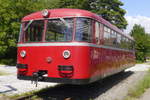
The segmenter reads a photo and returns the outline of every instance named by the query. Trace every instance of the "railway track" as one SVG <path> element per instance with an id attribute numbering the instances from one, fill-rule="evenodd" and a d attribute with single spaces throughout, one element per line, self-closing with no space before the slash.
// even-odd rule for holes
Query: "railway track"
<path id="1" fill-rule="evenodd" d="M 32 100 L 31 98 L 35 96 L 36 96 L 43 99 L 39 99 L 41 100 L 91 100 L 89 99 L 96 100 L 113 100 L 111 99 L 101 99 L 108 96 L 104 96 L 106 95 L 110 95 L 110 91 L 112 92 L 116 90 L 121 87 L 120 85 L 122 85 L 124 84 L 123 80 L 124 81 L 128 80 L 128 78 L 134 76 L 135 78 L 135 73 L 129 72 L 123 72 L 118 74 L 117 74 L 104 79 L 103 81 L 99 81 L 88 85 L 72 85 L 62 84 L 51 88 L 45 89 L 45 90 L 41 92 L 37 92 L 33 94 L 26 96 L 22 96 L 15 99 L 16 100 Z M 138 74 L 141 76 L 144 74 L 140 73 Z M 124 86 L 122 86 L 122 87 L 126 87 Z M 111 89 L 114 88 L 113 90 Z M 98 98 L 100 99 L 95 99 Z M 37 98 L 36 100 L 38 100 Z"/>
<path id="2" fill-rule="evenodd" d="M 21 96 L 14 99 L 15 100 L 31 100 L 31 99 L 34 95 L 33 94 L 31 95 L 25 96 Z"/>

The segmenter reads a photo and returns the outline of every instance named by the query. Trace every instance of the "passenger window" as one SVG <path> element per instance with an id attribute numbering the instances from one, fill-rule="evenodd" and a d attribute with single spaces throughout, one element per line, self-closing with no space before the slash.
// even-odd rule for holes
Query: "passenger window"
<path id="1" fill-rule="evenodd" d="M 132 48 L 130 49 L 134 50 L 135 48 L 135 42 L 133 41 L 131 41 L 131 46 Z"/>
<path id="2" fill-rule="evenodd" d="M 124 38 L 125 37 L 121 36 L 121 43 L 120 48 L 124 48 L 124 45 L 123 47 L 124 43 Z"/>
<path id="3" fill-rule="evenodd" d="M 112 30 L 111 35 L 111 42 L 113 47 L 116 47 L 117 41 L 116 32 Z"/>
<path id="4" fill-rule="evenodd" d="M 104 26 L 104 44 L 110 46 L 111 45 L 110 38 L 110 29 L 108 27 Z"/>
<path id="5" fill-rule="evenodd" d="M 128 46 L 129 50 L 134 50 L 134 41 L 129 39 Z"/>
<path id="6" fill-rule="evenodd" d="M 122 37 L 121 42 L 121 48 L 126 49 L 126 39 L 123 35 Z"/>
<path id="7" fill-rule="evenodd" d="M 130 42 L 128 38 L 126 38 L 126 47 L 129 51 L 130 47 Z"/>
<path id="8" fill-rule="evenodd" d="M 116 47 L 119 48 L 120 48 L 121 44 L 121 36 L 118 32 L 117 37 L 117 42 Z"/>
<path id="9" fill-rule="evenodd" d="M 100 33 L 100 27 L 98 22 L 96 22 L 95 25 L 95 39 L 97 44 L 99 44 L 100 38 L 99 39 Z"/>
<path id="10" fill-rule="evenodd" d="M 77 18 L 76 25 L 76 31 L 75 40 L 80 41 L 92 42 L 92 20 L 88 18 Z"/>

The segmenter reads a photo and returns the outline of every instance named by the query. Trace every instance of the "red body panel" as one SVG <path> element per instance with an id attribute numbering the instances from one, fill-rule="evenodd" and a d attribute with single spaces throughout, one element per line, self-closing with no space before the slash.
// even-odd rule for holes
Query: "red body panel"
<path id="1" fill-rule="evenodd" d="M 58 73 L 58 65 L 72 65 L 74 68 L 74 76 L 72 78 L 80 79 L 85 78 L 85 79 L 90 77 L 91 75 L 90 71 L 89 73 L 90 67 L 90 48 L 88 47 L 77 47 L 65 46 L 60 46 L 42 47 L 36 47 L 32 46 L 34 47 L 22 47 L 18 48 L 18 54 L 20 54 L 19 52 L 22 50 L 25 50 L 27 52 L 27 56 L 25 58 L 21 58 L 20 55 L 18 55 L 18 63 L 24 64 L 28 64 L 29 68 L 30 68 L 27 74 L 31 76 L 33 72 L 37 72 L 39 70 L 48 70 L 48 77 L 51 77 L 60 78 L 59 74 Z M 64 50 L 67 50 L 65 49 L 70 50 L 71 54 L 71 57 L 67 59 L 64 58 L 62 54 Z M 49 64 L 46 60 L 47 57 L 51 57 L 52 58 L 52 62 L 50 63 Z M 78 60 L 81 59 L 83 60 Z"/>
<path id="2" fill-rule="evenodd" d="M 71 79 L 91 79 L 91 81 L 97 80 L 102 77 L 106 77 L 104 76 L 111 73 L 113 73 L 118 70 L 120 71 L 120 69 L 124 69 L 130 66 L 133 66 L 134 62 L 134 53 L 130 51 L 117 50 L 113 50 L 109 48 L 101 48 L 86 46 L 42 46 L 36 47 L 38 46 L 34 46 L 30 47 L 19 47 L 18 50 L 18 63 L 24 64 L 28 64 L 29 69 L 27 74 L 25 75 L 30 76 L 32 76 L 33 72 L 36 72 L 40 70 L 47 70 L 48 72 L 48 77 L 59 78 L 61 78 L 60 74 L 59 76 L 58 65 L 72 65 L 74 68 L 73 78 L 72 76 Z M 69 49 L 71 53 L 71 57 L 67 59 L 66 59 L 62 56 L 62 52 L 67 49 L 68 51 Z M 21 50 L 25 50 L 27 53 L 26 57 L 25 58 L 21 58 L 20 55 L 19 56 Z M 51 57 L 53 62 L 49 63 L 46 60 L 47 57 Z"/>

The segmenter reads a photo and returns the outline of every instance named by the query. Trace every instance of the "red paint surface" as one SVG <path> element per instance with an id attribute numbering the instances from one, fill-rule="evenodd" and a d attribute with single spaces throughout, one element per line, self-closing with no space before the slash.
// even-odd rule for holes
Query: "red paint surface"
<path id="1" fill-rule="evenodd" d="M 90 68 L 89 65 L 90 61 L 89 56 L 89 47 L 77 47 L 57 46 L 54 46 L 50 47 L 19 47 L 18 50 L 18 63 L 24 64 L 28 64 L 29 68 L 27 76 L 28 75 L 32 75 L 33 72 L 37 72 L 39 70 L 48 70 L 48 76 L 51 77 L 60 77 L 58 73 L 58 65 L 73 65 L 74 67 L 74 74 L 73 78 L 86 78 L 90 77 L 90 73 L 89 72 Z M 64 58 L 62 54 L 64 50 L 69 50 L 71 53 L 71 57 L 67 59 Z M 19 56 L 21 50 L 25 50 L 27 53 L 26 57 L 25 58 L 21 58 L 20 55 Z M 51 63 L 47 63 L 46 59 L 47 57 L 51 57 L 52 58 L 52 62 Z M 84 58 L 81 58 L 82 57 Z"/>
<path id="2" fill-rule="evenodd" d="M 132 52 L 120 51 L 108 49 L 92 47 L 78 46 L 53 46 L 49 47 L 45 46 L 41 47 L 36 47 L 32 46 L 34 47 L 19 47 L 18 50 L 18 63 L 24 64 L 28 64 L 28 68 L 29 67 L 27 75 L 30 76 L 31 76 L 33 72 L 37 72 L 39 70 L 47 70 L 48 72 L 48 77 L 61 78 L 59 75 L 58 66 L 59 65 L 73 65 L 74 69 L 74 74 L 72 78 L 73 79 L 84 79 L 88 78 L 99 77 L 99 76 L 116 70 L 121 68 L 122 67 L 126 67 L 130 65 L 131 63 L 133 66 L 134 62 L 134 55 Z M 71 54 L 71 56 L 69 59 L 65 59 L 62 55 L 62 52 L 65 50 L 70 50 Z M 25 58 L 21 58 L 20 55 L 19 56 L 21 50 L 25 50 L 27 53 L 26 57 Z M 53 62 L 49 63 L 46 60 L 47 57 L 51 57 Z"/>

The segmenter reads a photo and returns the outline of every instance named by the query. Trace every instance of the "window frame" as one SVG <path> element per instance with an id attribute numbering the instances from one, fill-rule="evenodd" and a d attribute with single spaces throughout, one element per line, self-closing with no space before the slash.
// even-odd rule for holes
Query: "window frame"
<path id="1" fill-rule="evenodd" d="M 84 42 L 93 43 L 93 36 L 94 38 L 93 33 L 94 33 L 93 30 L 94 28 L 93 27 L 94 23 L 93 25 L 94 21 L 92 18 L 84 17 L 76 17 L 75 25 L 74 29 L 75 27 L 75 31 L 74 35 L 75 33 L 74 37 L 74 41 L 80 42 Z M 90 21 L 90 26 L 89 24 L 90 28 L 90 32 L 88 33 L 91 34 L 87 36 L 89 36 L 88 39 L 89 40 L 84 41 L 86 40 L 79 40 L 77 39 L 82 37 L 77 37 L 77 30 L 78 32 L 77 26 L 77 22 L 79 18 L 82 19 L 80 18 L 85 19 L 89 19 Z"/>
<path id="2" fill-rule="evenodd" d="M 60 18 L 56 18 L 48 19 L 46 21 L 46 27 L 45 25 L 46 29 L 44 34 L 45 34 L 44 42 L 70 42 L 74 40 L 74 30 L 75 26 L 74 25 L 75 21 L 73 17 L 69 17 L 71 18 L 63 18 L 64 20 L 67 19 L 72 19 L 72 23 L 73 21 L 72 26 L 72 31 L 71 35 L 72 33 L 71 38 L 69 41 L 47 41 L 46 38 L 46 33 L 48 30 L 48 20 L 55 20 Z M 58 38 L 58 37 L 57 36 L 57 38 Z"/>
<path id="3" fill-rule="evenodd" d="M 20 34 L 22 34 L 22 35 L 20 35 L 19 39 L 20 38 L 20 42 L 23 42 L 23 43 L 38 43 L 38 42 L 43 42 L 43 35 L 44 35 L 44 31 L 45 31 L 45 20 L 35 20 L 31 23 L 32 26 L 32 23 L 34 23 L 35 21 L 37 22 L 37 21 L 43 21 L 43 29 L 41 34 L 41 40 L 40 41 L 28 41 L 28 40 L 26 40 L 26 35 L 29 35 L 29 34 L 27 34 L 27 32 L 25 32 L 24 28 L 25 28 L 25 24 L 27 24 L 27 22 L 30 22 L 30 21 L 26 21 L 22 23 L 22 29 L 21 29 L 22 30 Z M 29 24 L 29 27 L 31 28 Z M 32 35 L 35 35 L 35 34 L 32 34 Z M 35 31 L 35 30 L 34 30 Z M 31 35 L 31 34 L 30 35 Z M 28 37 L 29 38 L 29 37 Z"/>
<path id="4" fill-rule="evenodd" d="M 30 21 L 32 20 L 27 21 L 23 21 L 22 24 L 21 22 L 22 28 L 20 26 L 20 31 L 18 41 L 18 43 L 32 43 L 45 42 L 49 42 L 47 41 L 46 40 L 46 36 L 45 38 L 47 29 L 47 24 L 48 20 L 53 19 L 60 19 L 58 18 L 50 18 L 48 19 L 43 19 L 37 20 L 33 20 L 33 22 L 36 21 L 43 21 L 44 23 L 43 27 L 44 27 L 42 34 L 42 38 L 41 36 L 42 40 L 41 41 L 37 41 L 33 42 L 35 41 L 25 42 L 26 41 L 25 38 L 25 33 L 24 29 L 25 27 L 25 23 L 29 22 Z M 64 19 L 67 18 L 71 18 L 73 21 L 73 26 L 72 33 L 72 37 L 71 41 L 61 41 L 64 42 L 69 42 L 74 41 L 74 36 L 75 32 L 74 27 L 75 29 L 75 18 L 73 17 L 64 17 Z"/>
<path id="5" fill-rule="evenodd" d="M 95 21 L 95 28 L 94 28 L 95 30 L 94 34 L 95 32 L 94 36 L 95 42 L 96 44 L 100 44 L 100 33 L 101 29 L 100 31 L 101 23 L 97 21 Z"/>

